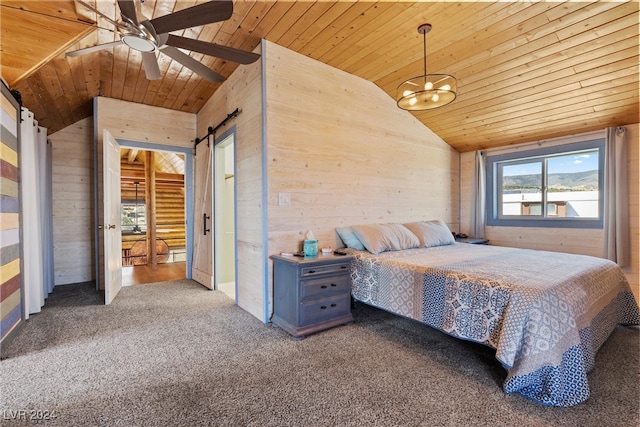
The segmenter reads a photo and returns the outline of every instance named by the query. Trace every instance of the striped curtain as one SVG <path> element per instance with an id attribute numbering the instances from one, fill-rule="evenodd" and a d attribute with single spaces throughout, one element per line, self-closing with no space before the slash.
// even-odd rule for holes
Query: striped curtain
<path id="1" fill-rule="evenodd" d="M 23 320 L 23 304 L 21 258 L 20 207 L 19 176 L 20 172 L 19 163 L 19 105 L 3 81 L 0 84 L 1 91 L 0 128 L 0 277 L 0 345 L 6 343 L 17 331 Z"/>

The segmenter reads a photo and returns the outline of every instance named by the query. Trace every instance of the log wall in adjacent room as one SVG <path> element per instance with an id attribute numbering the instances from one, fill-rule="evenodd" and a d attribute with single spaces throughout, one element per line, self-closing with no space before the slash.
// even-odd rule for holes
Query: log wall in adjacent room
<path id="1" fill-rule="evenodd" d="M 156 172 L 156 237 L 165 241 L 171 251 L 177 249 L 184 253 L 185 247 L 185 187 L 184 174 L 178 174 L 162 172 Z M 121 162 L 121 200 L 135 201 L 136 197 L 136 191 L 134 182 L 138 182 L 137 199 L 140 206 L 145 205 L 145 182 L 144 178 L 145 166 L 141 161 L 128 162 L 124 157 Z M 123 254 L 132 247 L 134 243 L 146 235 L 123 234 L 122 243 Z M 122 265 L 127 265 L 125 258 Z"/>

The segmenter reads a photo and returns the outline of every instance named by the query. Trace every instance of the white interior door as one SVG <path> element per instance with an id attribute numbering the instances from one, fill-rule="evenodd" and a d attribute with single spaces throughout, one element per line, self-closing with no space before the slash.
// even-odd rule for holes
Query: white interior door
<path id="1" fill-rule="evenodd" d="M 214 273 L 213 204 L 213 144 L 208 145 L 204 140 L 196 146 L 194 185 L 194 238 L 192 272 L 192 278 L 209 289 L 214 289 Z"/>
<path id="2" fill-rule="evenodd" d="M 104 223 L 103 227 L 104 239 L 104 276 L 105 304 L 110 304 L 119 292 L 122 286 L 122 260 L 121 221 L 120 154 L 120 145 L 107 130 L 103 132 L 103 161 Z"/>

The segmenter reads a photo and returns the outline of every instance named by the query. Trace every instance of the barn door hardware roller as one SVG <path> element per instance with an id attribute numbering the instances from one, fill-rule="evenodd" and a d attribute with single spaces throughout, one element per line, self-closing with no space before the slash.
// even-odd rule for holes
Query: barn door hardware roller
<path id="1" fill-rule="evenodd" d="M 215 127 L 210 126 L 208 129 L 208 132 L 204 137 L 195 139 L 195 147 L 201 142 L 207 138 L 207 146 L 209 146 L 209 142 L 208 138 L 212 135 L 214 136 L 214 143 L 215 141 L 215 135 L 216 131 L 227 123 L 231 119 L 237 116 L 241 112 L 237 107 L 233 112 L 229 113 L 226 118 Z"/>

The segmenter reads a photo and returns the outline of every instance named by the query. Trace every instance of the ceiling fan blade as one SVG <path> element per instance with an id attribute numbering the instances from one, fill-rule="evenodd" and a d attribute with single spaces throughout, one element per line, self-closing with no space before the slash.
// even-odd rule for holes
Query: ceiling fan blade
<path id="1" fill-rule="evenodd" d="M 201 53 L 242 64 L 249 64 L 254 62 L 261 57 L 260 55 L 255 53 L 245 51 L 212 43 L 204 42 L 199 40 L 186 38 L 169 34 L 166 44 L 167 45 Z"/>
<path id="2" fill-rule="evenodd" d="M 134 24 L 139 25 L 139 21 L 138 20 L 136 11 L 136 7 L 133 0 L 118 0 L 118 4 L 121 12 L 121 15 L 125 17 L 134 23 Z"/>
<path id="3" fill-rule="evenodd" d="M 233 2 L 230 0 L 217 0 L 197 5 L 163 16 L 152 19 L 150 21 L 158 34 L 174 31 L 226 20 L 232 16 L 233 12 Z M 119 0 L 120 3 L 125 0 Z"/>
<path id="4" fill-rule="evenodd" d="M 81 49 L 69 52 L 68 51 L 65 55 L 69 57 L 73 57 L 83 55 L 101 50 L 108 48 L 114 47 L 123 44 L 119 39 L 118 41 L 111 42 L 94 46 Z"/>
<path id="5" fill-rule="evenodd" d="M 190 56 L 171 46 L 166 46 L 160 50 L 160 51 L 193 71 L 208 81 L 214 83 L 221 82 L 225 80 L 223 76 L 210 69 Z"/>
<path id="6" fill-rule="evenodd" d="M 77 3 L 97 14 L 118 28 L 125 29 L 126 27 L 120 23 L 115 21 L 95 8 L 81 0 L 76 0 Z"/>
<path id="7" fill-rule="evenodd" d="M 157 80 L 161 79 L 161 75 L 155 52 L 142 52 L 142 58 L 146 76 L 148 80 Z"/>

